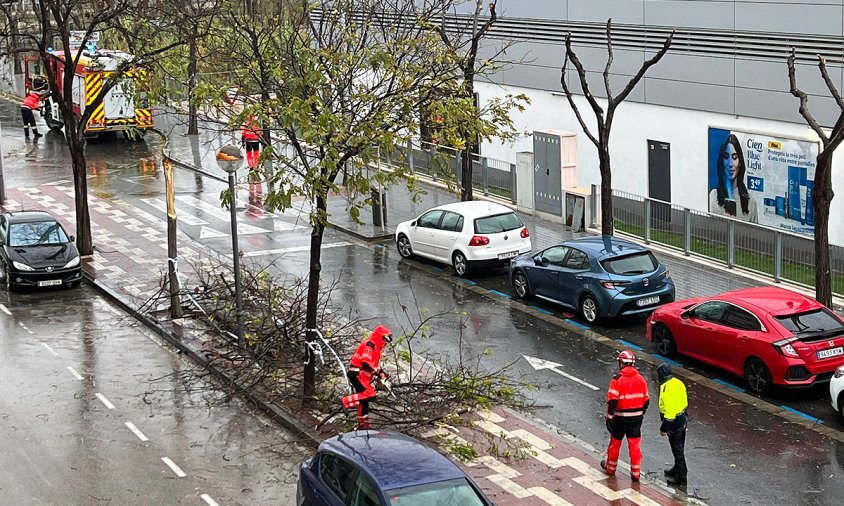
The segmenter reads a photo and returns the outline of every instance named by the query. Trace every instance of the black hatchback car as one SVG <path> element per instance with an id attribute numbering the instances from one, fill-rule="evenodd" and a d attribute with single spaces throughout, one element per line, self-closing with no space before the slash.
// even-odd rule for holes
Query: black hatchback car
<path id="1" fill-rule="evenodd" d="M 78 286 L 82 279 L 80 256 L 71 236 L 69 237 L 59 222 L 46 211 L 20 211 L 0 215 L 0 279 L 8 289 L 19 287 Z"/>

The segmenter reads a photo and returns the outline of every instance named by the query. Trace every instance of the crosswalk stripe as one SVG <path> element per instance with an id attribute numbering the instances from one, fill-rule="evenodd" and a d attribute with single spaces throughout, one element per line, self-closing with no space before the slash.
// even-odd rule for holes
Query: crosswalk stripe
<path id="1" fill-rule="evenodd" d="M 230 218 L 229 213 L 218 207 L 192 196 L 184 195 L 178 195 L 176 200 L 195 208 L 222 221 L 230 222 Z M 239 219 L 238 226 L 238 235 L 264 234 L 269 233 L 273 231 L 259 227 L 243 223 Z"/>
<path id="2" fill-rule="evenodd" d="M 283 248 L 279 249 L 265 250 L 251 251 L 242 253 L 244 257 L 255 257 L 269 255 L 281 255 L 287 253 L 309 251 L 311 246 L 307 245 L 306 246 L 302 246 Z M 342 242 L 323 244 L 321 249 L 349 246 L 353 244 L 351 242 Z"/>

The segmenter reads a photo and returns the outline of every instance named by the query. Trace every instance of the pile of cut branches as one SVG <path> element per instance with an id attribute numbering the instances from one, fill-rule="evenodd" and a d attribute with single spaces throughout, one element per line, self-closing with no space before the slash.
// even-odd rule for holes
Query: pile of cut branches
<path id="1" fill-rule="evenodd" d="M 267 400 L 283 404 L 305 417 L 307 422 L 323 420 L 333 411 L 338 416 L 323 426 L 327 432 L 353 428 L 354 417 L 340 409 L 340 398 L 350 392 L 344 369 L 354 349 L 365 335 L 367 323 L 355 311 L 343 310 L 331 304 L 331 294 L 338 284 L 336 280 L 321 292 L 319 301 L 320 329 L 325 338 L 317 348 L 317 395 L 309 400 L 302 397 L 303 363 L 306 352 L 304 309 L 307 292 L 307 280 L 273 273 L 267 268 L 242 265 L 244 339 L 238 341 L 233 273 L 229 265 L 207 259 L 194 267 L 198 285 L 189 293 L 194 316 L 216 335 L 212 348 L 205 351 L 209 364 L 223 370 L 239 384 L 259 391 Z M 462 414 L 499 405 L 525 410 L 533 406 L 524 393 L 533 386 L 512 372 L 512 364 L 490 369 L 484 367 L 484 355 L 467 357 L 463 353 L 462 338 L 468 315 L 454 311 L 432 312 L 418 306 L 411 290 L 406 302 L 397 295 L 392 321 L 397 321 L 392 348 L 384 351 L 382 365 L 391 376 L 392 392 L 382 391 L 372 405 L 372 422 L 375 427 L 391 427 L 412 433 L 439 421 L 460 425 Z M 421 347 L 435 334 L 453 333 L 460 353 L 434 357 Z M 202 372 L 183 373 L 184 382 L 201 377 Z"/>

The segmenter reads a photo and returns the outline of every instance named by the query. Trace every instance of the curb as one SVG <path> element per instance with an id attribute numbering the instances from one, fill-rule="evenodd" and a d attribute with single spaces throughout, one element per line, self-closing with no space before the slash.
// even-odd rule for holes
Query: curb
<path id="1" fill-rule="evenodd" d="M 112 289 L 97 280 L 83 269 L 83 275 L 92 288 L 129 315 L 143 324 L 149 329 L 210 373 L 226 387 L 232 389 L 263 412 L 271 419 L 297 435 L 303 442 L 311 444 L 315 449 L 323 439 L 314 431 L 277 405 L 265 401 L 237 382 L 226 373 L 213 365 L 200 354 L 188 346 L 171 331 L 163 326 L 160 321 L 139 312 L 128 304 Z"/>

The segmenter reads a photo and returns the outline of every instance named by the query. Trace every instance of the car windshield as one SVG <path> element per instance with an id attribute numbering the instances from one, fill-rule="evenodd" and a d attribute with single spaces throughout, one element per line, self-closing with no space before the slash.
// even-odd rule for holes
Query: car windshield
<path id="1" fill-rule="evenodd" d="M 478 494 L 468 481 L 464 478 L 457 479 L 384 491 L 389 504 L 395 506 L 450 506 L 454 505 L 469 506 L 483 506 L 487 504 Z"/>
<path id="2" fill-rule="evenodd" d="M 817 333 L 843 329 L 840 321 L 827 310 L 822 308 L 814 311 L 789 315 L 784 315 L 776 317 L 780 324 L 788 330 L 796 334 L 802 334 Z"/>
<path id="3" fill-rule="evenodd" d="M 41 222 L 14 223 L 10 225 L 10 232 L 9 245 L 13 247 L 20 247 L 44 245 L 67 243 L 69 240 L 61 226 L 57 221 L 44 221 Z"/>
<path id="4" fill-rule="evenodd" d="M 475 219 L 475 234 L 491 234 L 509 231 L 523 227 L 523 223 L 519 217 L 514 213 L 509 213 L 496 215 Z"/>
<path id="5" fill-rule="evenodd" d="M 613 274 L 624 275 L 637 275 L 651 272 L 657 269 L 658 263 L 655 257 L 648 251 L 607 259 L 600 263 L 606 271 Z"/>

